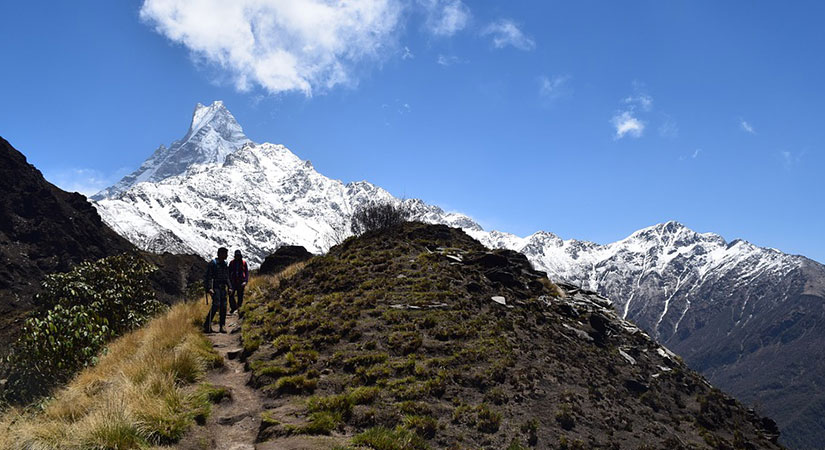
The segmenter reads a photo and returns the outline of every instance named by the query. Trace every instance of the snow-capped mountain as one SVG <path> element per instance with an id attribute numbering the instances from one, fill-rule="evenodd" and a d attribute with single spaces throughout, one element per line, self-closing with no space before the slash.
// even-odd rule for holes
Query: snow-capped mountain
<path id="1" fill-rule="evenodd" d="M 208 258 L 221 246 L 243 249 L 253 267 L 258 266 L 265 256 L 284 244 L 302 245 L 312 252 L 320 253 L 349 236 L 350 219 L 356 208 L 371 201 L 388 201 L 394 199 L 388 192 L 367 182 L 344 183 L 327 178 L 315 171 L 310 162 L 301 160 L 282 145 L 248 143 L 239 150 L 228 155 L 222 163 L 194 164 L 183 173 L 160 181 L 139 183 L 124 192 L 95 202 L 101 217 L 115 230 L 140 247 L 150 251 L 194 252 Z M 446 214 L 438 208 L 411 199 L 408 203 L 418 216 L 459 225 L 474 225 L 465 216 Z"/>
<path id="2" fill-rule="evenodd" d="M 786 442 L 811 447 L 811 442 L 825 442 L 825 425 L 810 418 L 825 406 L 825 345 L 825 267 L 804 257 L 789 255 L 739 240 L 728 242 L 717 234 L 695 232 L 678 223 L 669 222 L 642 229 L 619 241 L 605 245 L 561 238 L 544 230 L 524 238 L 500 231 L 486 231 L 466 215 L 447 212 L 418 200 L 404 200 L 418 220 L 460 227 L 487 246 L 520 251 L 553 279 L 578 285 L 612 299 L 619 315 L 635 322 L 714 382 L 746 402 L 762 404 L 765 413 L 775 417 L 784 431 Z M 209 258 L 219 246 L 242 249 L 253 267 L 282 244 L 298 244 L 318 254 L 347 237 L 353 211 L 371 201 L 400 201 L 384 190 L 365 181 L 346 183 L 325 177 L 282 145 L 252 143 L 220 101 L 209 107 L 197 106 L 188 135 L 167 149 L 159 149 L 134 174 L 99 195 L 96 206 L 106 224 L 141 248 L 154 251 L 193 252 Z"/>
<path id="3" fill-rule="evenodd" d="M 94 195 L 91 199 L 98 200 L 114 196 L 143 181 L 156 182 L 172 176 L 182 174 L 193 164 L 222 163 L 228 155 L 251 141 L 245 135 L 241 127 L 221 101 L 216 101 L 208 107 L 198 103 L 195 108 L 189 130 L 182 139 L 174 142 L 168 148 L 162 145 L 135 171 L 126 176 L 114 185 Z"/>

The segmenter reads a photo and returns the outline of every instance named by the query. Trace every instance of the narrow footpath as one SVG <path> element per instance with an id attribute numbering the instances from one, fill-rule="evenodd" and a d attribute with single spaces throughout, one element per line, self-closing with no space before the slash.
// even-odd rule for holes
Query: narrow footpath
<path id="1" fill-rule="evenodd" d="M 247 385 L 251 373 L 244 371 L 244 365 L 239 359 L 242 348 L 241 343 L 240 324 L 237 315 L 227 317 L 227 333 L 214 333 L 206 335 L 213 344 L 214 349 L 224 358 L 225 367 L 207 372 L 206 381 L 216 387 L 223 387 L 229 390 L 231 396 L 212 406 L 212 411 L 205 425 L 186 436 L 177 446 L 180 449 L 254 450 L 261 419 L 262 403 L 259 394 Z M 217 331 L 217 323 L 212 327 Z"/>

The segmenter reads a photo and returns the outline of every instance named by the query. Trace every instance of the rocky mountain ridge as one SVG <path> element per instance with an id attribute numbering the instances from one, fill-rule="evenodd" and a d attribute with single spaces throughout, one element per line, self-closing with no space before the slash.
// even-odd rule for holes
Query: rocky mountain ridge
<path id="1" fill-rule="evenodd" d="M 631 323 L 622 319 L 602 296 L 570 285 L 555 286 L 520 253 L 510 250 L 489 250 L 457 228 L 419 223 L 404 223 L 351 238 L 287 276 L 261 277 L 252 283 L 244 312 L 242 357 L 252 372 L 250 384 L 264 396 L 262 420 L 258 440 L 260 448 L 288 448 L 298 438 L 305 448 L 345 447 L 352 442 L 374 448 L 595 449 L 630 449 L 649 448 L 734 450 L 776 448 L 777 426 L 713 387 L 675 356 Z"/>
<path id="2" fill-rule="evenodd" d="M 697 233 L 676 222 L 663 223 L 637 231 L 625 239 L 605 245 L 559 237 L 543 230 L 525 238 L 499 231 L 486 231 L 465 214 L 447 212 L 418 200 L 403 200 L 416 220 L 459 227 L 490 248 L 506 248 L 524 253 L 537 269 L 546 271 L 552 279 L 567 282 L 612 298 L 620 317 L 634 321 L 716 383 L 748 403 L 759 404 L 783 426 L 787 442 L 806 446 L 825 441 L 825 425 L 814 420 L 816 410 L 825 409 L 825 396 L 818 387 L 825 376 L 825 368 L 807 353 L 825 356 L 815 345 L 825 327 L 825 266 L 800 256 L 788 255 L 739 240 L 729 242 L 714 233 Z M 367 181 L 345 183 L 325 177 L 282 145 L 247 143 L 221 161 L 190 165 L 183 173 L 154 182 L 143 182 L 95 202 L 105 222 L 141 248 L 153 251 L 195 252 L 208 258 L 219 245 L 243 249 L 253 267 L 281 245 L 301 245 L 318 254 L 347 237 L 352 212 L 371 201 L 403 201 Z"/>

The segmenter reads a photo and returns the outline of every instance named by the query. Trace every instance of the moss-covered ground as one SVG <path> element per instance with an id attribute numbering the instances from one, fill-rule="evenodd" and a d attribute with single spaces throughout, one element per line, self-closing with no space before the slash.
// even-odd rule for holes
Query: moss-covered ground
<path id="1" fill-rule="evenodd" d="M 750 448 L 776 448 L 754 424 L 759 420 L 731 399 L 713 390 L 675 357 L 669 356 L 644 334 L 627 326 L 607 309 L 575 299 L 532 268 L 523 255 L 508 251 L 490 251 L 460 231 L 443 226 L 410 223 L 348 240 L 286 276 L 257 278 L 248 288 L 242 337 L 247 368 L 252 372 L 251 382 L 267 399 L 259 439 L 264 442 L 299 435 L 328 435 L 346 438 L 347 446 L 380 449 L 466 448 Z"/>

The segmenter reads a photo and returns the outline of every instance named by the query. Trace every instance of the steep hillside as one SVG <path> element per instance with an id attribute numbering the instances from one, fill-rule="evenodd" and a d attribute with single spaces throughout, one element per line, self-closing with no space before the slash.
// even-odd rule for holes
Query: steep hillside
<path id="1" fill-rule="evenodd" d="M 601 448 L 777 448 L 775 426 L 716 389 L 637 328 L 616 315 L 605 298 L 569 285 L 555 286 L 520 253 L 504 250 L 490 251 L 461 231 L 441 225 L 408 224 L 350 239 L 313 260 L 292 278 L 271 285 L 260 281 L 250 291 L 244 309 L 243 344 L 253 383 L 267 398 L 259 440 L 266 441 L 260 448 L 275 448 L 300 436 L 317 446 L 352 443 L 377 448 Z M 310 436 L 330 434 L 324 441 Z"/>
<path id="2" fill-rule="evenodd" d="M 40 281 L 48 273 L 68 270 L 71 266 L 83 260 L 96 259 L 132 250 L 134 246 L 103 223 L 95 209 L 81 194 L 64 192 L 46 181 L 38 170 L 28 163 L 24 155 L 15 149 L 5 139 L 0 138 L 0 198 L 0 322 L 0 342 L 8 342 L 16 327 L 11 325 L 20 315 L 34 307 L 32 294 L 38 290 Z"/>
<path id="3" fill-rule="evenodd" d="M 825 448 L 825 425 L 819 420 L 825 407 L 825 349 L 821 344 L 825 339 L 825 267 L 804 257 L 784 254 L 776 250 L 761 248 L 741 240 L 729 242 L 712 233 L 696 233 L 675 221 L 640 230 L 623 240 L 605 245 L 573 240 L 563 240 L 549 233 L 537 233 L 524 239 L 502 233 L 471 233 L 485 239 L 488 244 L 512 248 L 526 254 L 537 267 L 550 273 L 551 278 L 565 280 L 613 299 L 618 313 L 636 323 L 686 360 L 691 367 L 702 372 L 713 383 L 750 405 L 758 405 L 761 411 L 777 419 L 783 432 L 783 442 L 795 448 Z"/>
<path id="4" fill-rule="evenodd" d="M 40 289 L 40 283 L 46 274 L 66 271 L 77 263 L 127 252 L 140 253 L 136 247 L 104 224 L 95 209 L 82 194 L 65 192 L 45 180 L 40 171 L 28 163 L 24 155 L 15 149 L 5 140 L 0 137 L 0 189 L 4 193 L 0 198 L 0 346 L 14 339 L 25 314 L 36 306 L 34 296 Z M 143 257 L 161 269 L 151 278 L 160 298 L 168 303 L 181 295 L 188 284 L 199 279 L 205 269 L 205 263 L 201 258 L 191 255 L 156 255 L 141 253 Z"/>

